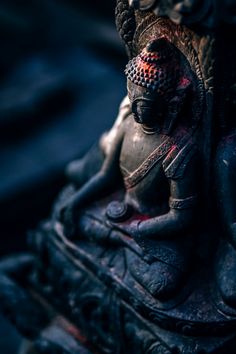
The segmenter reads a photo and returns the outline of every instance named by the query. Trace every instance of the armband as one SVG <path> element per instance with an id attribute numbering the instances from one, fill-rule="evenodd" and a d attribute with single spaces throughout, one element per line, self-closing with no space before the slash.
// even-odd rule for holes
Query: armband
<path id="1" fill-rule="evenodd" d="M 197 201 L 197 195 L 189 197 L 182 199 L 178 199 L 170 197 L 169 200 L 169 207 L 172 209 L 178 209 L 178 210 L 191 208 L 192 207 L 196 205 Z"/>

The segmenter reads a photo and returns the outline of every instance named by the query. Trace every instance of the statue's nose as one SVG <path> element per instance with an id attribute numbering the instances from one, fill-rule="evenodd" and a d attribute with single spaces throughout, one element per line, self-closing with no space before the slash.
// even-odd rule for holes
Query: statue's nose
<path id="1" fill-rule="evenodd" d="M 129 5 L 135 8 L 136 9 L 146 10 L 152 7 L 156 1 L 157 0 L 129 0 Z"/>
<path id="2" fill-rule="evenodd" d="M 137 9 L 139 8 L 139 5 L 140 1 L 138 0 L 129 0 L 129 5 Z"/>

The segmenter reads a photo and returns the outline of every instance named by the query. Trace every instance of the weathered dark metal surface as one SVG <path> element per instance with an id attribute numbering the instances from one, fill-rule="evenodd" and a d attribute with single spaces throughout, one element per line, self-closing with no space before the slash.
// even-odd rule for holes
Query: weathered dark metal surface
<path id="1" fill-rule="evenodd" d="M 23 334 L 31 340 L 37 353 L 46 352 L 79 352 L 80 341 L 90 352 L 109 353 L 223 353 L 234 353 L 236 344 L 236 303 L 235 196 L 235 126 L 230 116 L 235 105 L 234 90 L 235 70 L 232 65 L 235 51 L 231 36 L 227 37 L 234 23 L 233 14 L 225 16 L 232 3 L 223 3 L 220 14 L 218 2 L 189 1 L 174 3 L 167 1 L 134 1 L 118 0 L 116 13 L 118 29 L 126 45 L 130 61 L 126 68 L 128 95 L 122 105 L 115 125 L 84 158 L 68 166 L 67 173 L 71 185 L 65 188 L 55 203 L 51 217 L 29 236 L 29 244 L 33 257 L 24 257 L 2 264 L 0 280 L 2 284 L 1 297 L 2 308 Z M 227 46 L 233 50 L 224 57 Z M 63 318 L 58 326 L 57 317 Z M 219 25 L 223 30 L 219 36 Z"/>

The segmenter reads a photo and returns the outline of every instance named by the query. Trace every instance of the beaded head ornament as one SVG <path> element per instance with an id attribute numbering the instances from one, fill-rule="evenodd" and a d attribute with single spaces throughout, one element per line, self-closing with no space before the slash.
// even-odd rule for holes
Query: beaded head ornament
<path id="1" fill-rule="evenodd" d="M 137 56 L 130 60 L 126 67 L 125 72 L 128 79 L 135 84 L 143 87 L 162 96 L 165 99 L 171 98 L 178 85 L 179 79 L 181 75 L 180 70 L 178 57 L 178 53 L 174 50 L 172 45 L 163 39 L 159 39 L 148 44 L 146 48 Z"/>
<path id="2" fill-rule="evenodd" d="M 183 66 L 181 63 L 180 54 L 172 44 L 163 38 L 150 42 L 142 52 L 137 56 L 130 60 L 126 67 L 125 72 L 128 79 L 133 83 L 138 86 L 146 88 L 150 92 L 161 96 L 167 104 L 168 102 L 164 130 L 168 133 L 172 128 L 183 106 L 186 97 L 191 87 L 191 76 L 185 71 Z"/>

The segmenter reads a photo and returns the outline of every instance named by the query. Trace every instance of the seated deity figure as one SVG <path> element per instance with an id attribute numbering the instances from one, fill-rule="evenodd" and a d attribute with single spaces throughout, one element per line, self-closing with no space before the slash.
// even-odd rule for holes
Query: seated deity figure
<path id="1" fill-rule="evenodd" d="M 198 154 L 195 140 L 196 136 L 191 117 L 191 106 L 188 99 L 192 93 L 192 77 L 181 62 L 180 54 L 174 46 L 164 39 L 159 39 L 148 44 L 139 55 L 130 60 L 126 68 L 128 95 L 132 112 L 119 125 L 99 171 L 76 190 L 58 208 L 56 218 L 63 226 L 65 235 L 74 239 L 82 239 L 108 245 L 109 243 L 118 245 L 123 236 L 130 241 L 138 252 L 129 252 L 128 268 L 133 278 L 154 297 L 162 301 L 173 297 L 184 284 L 191 267 L 194 249 L 193 225 L 196 213 L 198 188 L 197 184 Z M 105 209 L 101 215 L 103 225 L 102 232 L 86 215 L 86 209 L 95 202 L 99 207 L 99 200 Z"/>

